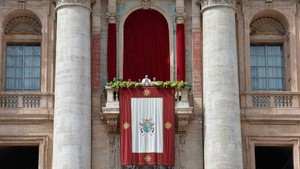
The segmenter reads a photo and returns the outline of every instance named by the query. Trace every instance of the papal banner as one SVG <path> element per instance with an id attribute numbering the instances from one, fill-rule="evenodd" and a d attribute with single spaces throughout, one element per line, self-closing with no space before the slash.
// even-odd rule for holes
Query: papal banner
<path id="1" fill-rule="evenodd" d="M 143 88 L 124 88 L 120 89 L 120 128 L 121 150 L 121 166 L 130 165 L 137 165 L 135 166 L 149 165 L 174 166 L 174 144 L 175 140 L 174 125 L 174 114 L 175 108 L 174 93 L 174 89 L 170 88 L 141 87 Z"/>

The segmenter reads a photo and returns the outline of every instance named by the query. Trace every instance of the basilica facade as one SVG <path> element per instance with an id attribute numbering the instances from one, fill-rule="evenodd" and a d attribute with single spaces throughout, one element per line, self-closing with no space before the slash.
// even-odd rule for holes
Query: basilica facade
<path id="1" fill-rule="evenodd" d="M 300 50 L 300 4 L 298 0 L 0 0 L 0 139 L 0 168 L 7 169 L 27 168 L 32 169 L 171 169 L 300 169 L 300 81 Z M 175 157 L 171 163 L 151 163 L 152 156 L 147 154 L 139 160 L 145 163 L 125 163 L 123 156 L 128 152 L 122 148 L 124 141 L 123 130 L 132 127 L 132 124 L 122 121 L 122 92 L 120 87 L 108 86 L 108 82 L 138 82 L 146 76 L 165 82 L 186 82 L 192 86 L 188 89 L 178 88 L 174 91 L 174 104 L 170 107 L 173 121 L 161 122 L 164 130 L 173 131 L 171 151 L 164 158 Z M 144 95 L 149 96 L 149 90 L 144 90 Z M 161 146 L 163 153 L 167 149 Z"/>

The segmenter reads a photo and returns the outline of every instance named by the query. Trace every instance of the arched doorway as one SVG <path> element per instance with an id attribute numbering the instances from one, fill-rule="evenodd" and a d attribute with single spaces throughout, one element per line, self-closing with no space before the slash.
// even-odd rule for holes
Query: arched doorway
<path id="1" fill-rule="evenodd" d="M 150 77 L 156 77 L 157 80 L 161 80 L 163 81 L 170 80 L 170 60 L 169 39 L 169 35 L 168 24 L 164 16 L 155 10 L 151 9 L 146 10 L 140 9 L 131 13 L 127 18 L 124 25 L 124 49 L 123 76 L 124 80 L 131 79 L 135 81 L 139 79 L 139 78 L 143 78 L 146 74 Z"/>

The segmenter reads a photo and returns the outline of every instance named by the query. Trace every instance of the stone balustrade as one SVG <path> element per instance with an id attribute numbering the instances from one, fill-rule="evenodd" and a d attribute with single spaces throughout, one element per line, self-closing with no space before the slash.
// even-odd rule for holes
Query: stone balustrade
<path id="1" fill-rule="evenodd" d="M 105 107 L 102 107 L 102 114 L 107 123 L 109 133 L 114 134 L 118 132 L 117 129 L 119 113 L 120 113 L 119 106 L 119 90 L 118 88 L 106 87 L 106 100 Z M 193 111 L 193 107 L 190 107 L 189 102 L 189 89 L 177 89 L 174 96 L 175 98 L 175 111 L 176 117 L 178 120 L 178 124 L 177 133 L 185 133 L 187 129 L 189 122 L 189 121 L 192 117 Z"/>
<path id="2" fill-rule="evenodd" d="M 299 99 L 300 93 L 296 92 L 282 91 L 284 92 L 247 92 L 240 94 L 241 106 L 241 119 L 243 120 L 255 122 L 262 121 L 268 121 L 272 123 L 299 123 L 300 119 Z"/>
<path id="3" fill-rule="evenodd" d="M 241 97 L 241 108 L 251 108 L 255 107 L 260 108 L 266 107 L 264 108 L 278 108 L 299 107 L 299 97 L 300 93 L 296 92 L 247 92 L 245 93 L 240 95 Z"/>
<path id="4" fill-rule="evenodd" d="M 0 121 L 3 120 L 38 120 L 46 120 L 51 119 L 53 118 L 54 100 L 54 94 L 52 93 L 26 92 L 1 92 L 0 95 Z"/>

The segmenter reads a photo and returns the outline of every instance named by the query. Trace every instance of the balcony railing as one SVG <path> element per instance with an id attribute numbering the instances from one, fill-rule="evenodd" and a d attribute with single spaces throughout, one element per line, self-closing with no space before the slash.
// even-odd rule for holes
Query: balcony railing
<path id="1" fill-rule="evenodd" d="M 49 119 L 53 118 L 54 100 L 54 94 L 52 93 L 36 93 L 32 92 L 28 93 L 12 92 L 0 92 L 0 120 L 10 120 L 15 119 L 13 120 L 31 119 Z"/>
<path id="2" fill-rule="evenodd" d="M 177 129 L 178 133 L 182 133 L 186 132 L 188 124 L 189 121 L 192 116 L 193 111 L 193 107 L 190 107 L 189 102 L 189 89 L 179 89 L 175 91 L 175 113 L 178 120 L 178 127 Z M 106 90 L 106 100 L 105 107 L 102 107 L 103 118 L 105 118 L 107 122 L 109 133 L 116 133 L 117 131 L 118 120 L 119 112 L 119 89 L 117 88 L 107 87 Z"/>
<path id="3" fill-rule="evenodd" d="M 246 92 L 245 94 L 241 94 L 241 107 L 244 108 L 260 107 L 263 108 L 282 108 L 295 107 L 299 107 L 299 97 L 300 93 L 294 92 Z"/>
<path id="4" fill-rule="evenodd" d="M 300 119 L 299 98 L 300 94 L 299 92 L 293 92 L 286 91 L 282 92 L 246 92 L 240 95 L 241 101 L 241 119 L 243 120 L 256 122 L 259 121 L 268 121 L 274 123 L 299 123 Z"/>

